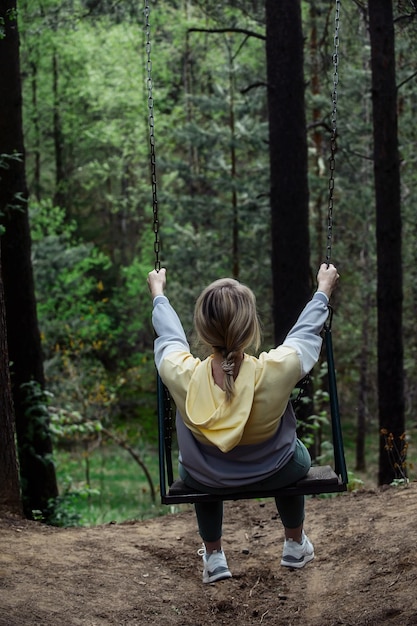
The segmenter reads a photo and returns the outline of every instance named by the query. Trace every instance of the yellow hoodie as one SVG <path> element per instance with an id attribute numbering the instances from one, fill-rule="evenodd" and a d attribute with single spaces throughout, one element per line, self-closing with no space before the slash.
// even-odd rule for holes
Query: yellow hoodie
<path id="1" fill-rule="evenodd" d="M 271 438 L 276 432 L 294 386 L 313 366 L 319 356 L 322 340 L 320 334 L 328 313 L 328 297 L 321 292 L 316 292 L 312 300 L 308 303 L 282 345 L 261 354 L 258 358 L 245 354 L 235 384 L 235 394 L 231 402 L 226 403 L 224 391 L 215 384 L 212 372 L 212 356 L 202 361 L 191 354 L 187 340 L 179 318 L 165 296 L 158 296 L 154 299 L 153 322 L 158 337 L 155 341 L 155 361 L 162 380 L 169 390 L 184 423 L 200 443 L 213 445 L 223 452 L 231 451 L 238 445 L 259 444 Z"/>
<path id="2" fill-rule="evenodd" d="M 169 390 L 185 424 L 200 442 L 217 446 L 222 452 L 226 452 L 238 445 L 255 444 L 269 439 L 276 431 L 290 395 L 301 374 L 300 362 L 295 349 L 282 346 L 267 353 L 262 353 L 258 359 L 245 353 L 235 384 L 235 394 L 231 402 L 226 403 L 224 391 L 215 384 L 212 373 L 212 355 L 203 361 L 193 357 L 189 352 L 171 352 L 164 359 L 160 368 L 160 375 Z"/>

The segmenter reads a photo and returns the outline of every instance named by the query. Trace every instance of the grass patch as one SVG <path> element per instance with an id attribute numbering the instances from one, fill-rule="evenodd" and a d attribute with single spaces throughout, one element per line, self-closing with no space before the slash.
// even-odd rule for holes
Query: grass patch
<path id="1" fill-rule="evenodd" d="M 150 486 L 143 471 L 127 452 L 115 445 L 100 445 L 92 451 L 87 451 L 81 448 L 70 450 L 57 450 L 55 454 L 57 475 L 60 497 L 58 525 L 75 525 L 88 526 L 130 520 L 143 520 L 171 512 L 171 508 L 160 504 L 159 487 L 158 453 L 152 449 L 141 455 L 152 477 L 156 494 L 155 502 L 152 501 Z"/>

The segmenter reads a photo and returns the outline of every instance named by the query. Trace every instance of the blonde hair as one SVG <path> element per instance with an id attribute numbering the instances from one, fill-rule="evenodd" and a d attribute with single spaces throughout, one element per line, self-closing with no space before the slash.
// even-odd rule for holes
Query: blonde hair
<path id="1" fill-rule="evenodd" d="M 197 335 L 202 342 L 222 354 L 224 360 L 222 366 L 225 376 L 224 380 L 226 400 L 230 401 L 234 395 L 234 368 L 239 355 L 252 346 L 256 351 L 259 347 L 261 338 L 260 325 L 257 312 L 255 295 L 247 286 L 231 278 L 216 280 L 203 290 L 196 302 L 194 313 L 194 324 Z"/>

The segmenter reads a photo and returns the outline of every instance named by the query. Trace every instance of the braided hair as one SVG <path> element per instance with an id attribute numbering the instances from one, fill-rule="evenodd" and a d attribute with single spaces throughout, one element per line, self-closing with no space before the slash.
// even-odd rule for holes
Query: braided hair
<path id="1" fill-rule="evenodd" d="M 226 278 L 217 280 L 206 287 L 197 299 L 194 312 L 194 324 L 197 334 L 202 342 L 211 347 L 223 356 L 222 367 L 225 374 L 224 382 L 226 401 L 230 402 L 234 395 L 234 373 L 238 360 L 245 349 L 252 346 L 256 351 L 259 347 L 261 334 L 254 293 L 246 286 L 234 279 Z"/>

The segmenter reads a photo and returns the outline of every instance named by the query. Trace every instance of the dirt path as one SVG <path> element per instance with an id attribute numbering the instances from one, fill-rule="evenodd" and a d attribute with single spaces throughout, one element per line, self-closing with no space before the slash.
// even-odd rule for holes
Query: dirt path
<path id="1" fill-rule="evenodd" d="M 301 626 L 402 626 L 417 625 L 417 482 L 407 489 L 399 488 L 308 501 L 306 529 L 315 546 L 316 559 L 301 570 L 290 570 L 279 566 L 282 543 L 282 531 L 272 502 L 243 501 L 225 504 L 225 527 L 224 546 L 234 578 L 211 585 L 201 584 L 201 560 L 196 553 L 200 545 L 192 510 L 144 522 L 133 522 L 89 528 L 55 529 L 0 514 L 0 626 L 110 626 L 161 625 L 202 626 L 214 624 Z"/>

